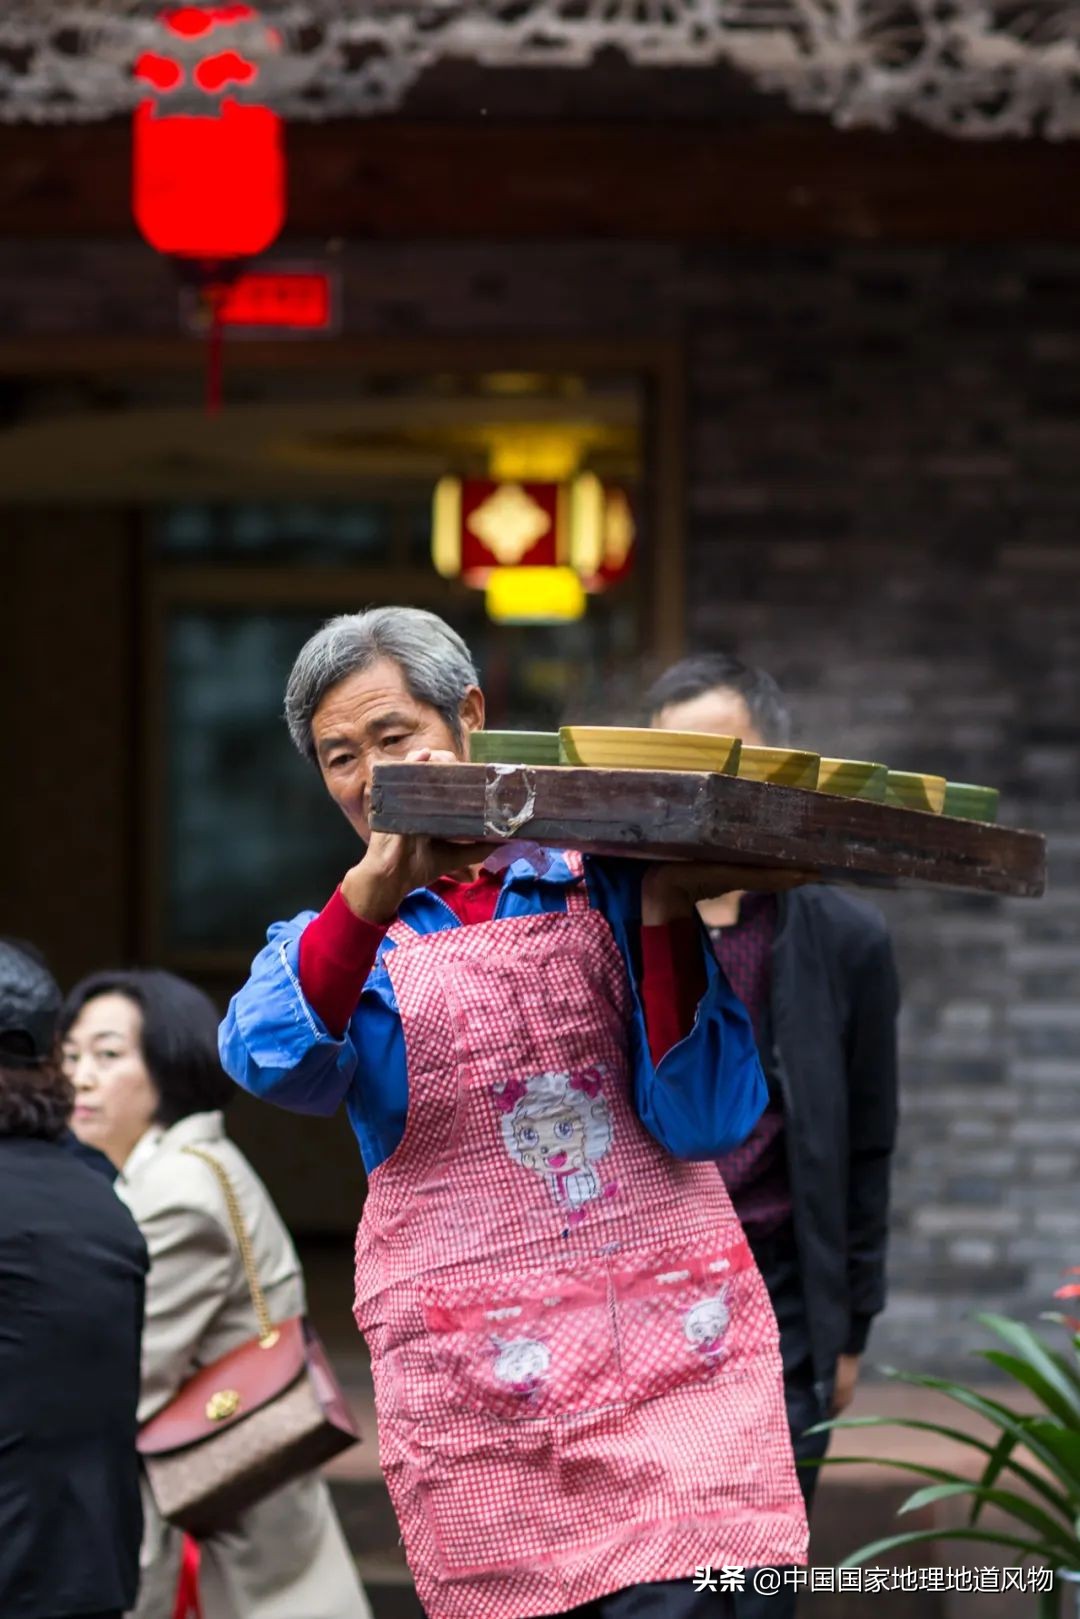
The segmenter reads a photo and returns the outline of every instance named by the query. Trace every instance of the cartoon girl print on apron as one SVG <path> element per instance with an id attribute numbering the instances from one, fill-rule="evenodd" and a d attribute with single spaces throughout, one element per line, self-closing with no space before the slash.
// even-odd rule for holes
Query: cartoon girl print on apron
<path id="1" fill-rule="evenodd" d="M 610 1107 L 603 1093 L 604 1072 L 594 1067 L 567 1073 L 550 1072 L 497 1082 L 492 1088 L 507 1152 L 520 1167 L 543 1177 L 555 1206 L 566 1215 L 568 1226 L 580 1224 L 586 1217 L 588 1203 L 617 1195 L 618 1180 L 605 1178 L 602 1163 L 612 1147 L 613 1129 Z"/>

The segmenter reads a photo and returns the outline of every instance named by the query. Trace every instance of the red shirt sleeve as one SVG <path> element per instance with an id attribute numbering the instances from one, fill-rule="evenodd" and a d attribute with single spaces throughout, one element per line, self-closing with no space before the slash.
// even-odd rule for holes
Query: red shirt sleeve
<path id="1" fill-rule="evenodd" d="M 689 918 L 668 924 L 641 927 L 642 971 L 641 995 L 650 1050 L 654 1064 L 658 1064 L 668 1051 L 691 1032 L 698 1005 L 706 991 L 707 979 L 702 952 L 700 927 L 696 919 Z"/>
<path id="2" fill-rule="evenodd" d="M 344 1036 L 387 929 L 357 916 L 350 910 L 338 888 L 320 914 L 304 929 L 299 941 L 299 971 L 301 988 L 305 998 L 335 1038 Z"/>

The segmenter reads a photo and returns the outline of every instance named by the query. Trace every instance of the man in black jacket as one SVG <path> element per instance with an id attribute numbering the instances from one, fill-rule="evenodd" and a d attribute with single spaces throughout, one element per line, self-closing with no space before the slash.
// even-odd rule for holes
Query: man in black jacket
<path id="1" fill-rule="evenodd" d="M 770 1293 L 780 1328 L 789 1418 L 797 1460 L 811 1461 L 824 1456 L 828 1436 L 803 1437 L 808 1427 L 845 1409 L 853 1395 L 871 1323 L 884 1304 L 889 1182 L 896 1127 L 898 987 L 889 936 L 879 910 L 847 891 L 813 884 L 784 895 L 729 894 L 699 907 L 718 958 L 754 1020 L 771 1099 L 751 1138 L 719 1164 Z M 659 677 L 646 700 L 652 724 L 666 728 L 739 736 L 749 745 L 786 745 L 791 725 L 782 693 L 771 677 L 733 657 L 714 654 L 688 658 Z M 787 1589 L 773 1597 L 747 1593 L 736 1598 L 738 1619 L 785 1619 L 795 1611 L 795 1591 Z M 809 1509 L 818 1468 L 798 1469 Z"/>
<path id="2" fill-rule="evenodd" d="M 6 1619 L 115 1619 L 136 1601 L 142 1520 L 135 1444 L 144 1289 L 148 1261 L 145 1244 L 132 1218 L 104 1178 L 61 1145 L 74 1098 L 54 1059 L 54 1030 L 61 997 L 44 964 L 9 944 L 0 941 L 0 1614 Z"/>

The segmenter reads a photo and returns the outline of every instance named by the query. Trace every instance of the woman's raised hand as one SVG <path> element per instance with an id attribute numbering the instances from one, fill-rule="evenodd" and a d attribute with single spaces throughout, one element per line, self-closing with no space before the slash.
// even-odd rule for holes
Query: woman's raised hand
<path id="1" fill-rule="evenodd" d="M 490 852 L 491 844 L 450 842 L 423 835 L 373 832 L 362 860 L 347 873 L 342 883 L 342 894 L 348 906 L 357 916 L 381 926 L 387 925 L 396 915 L 405 896 L 414 889 L 428 887 L 441 876 L 467 871 L 482 862 Z M 460 763 L 452 752 L 425 748 L 412 751 L 400 762 L 445 764 Z"/>

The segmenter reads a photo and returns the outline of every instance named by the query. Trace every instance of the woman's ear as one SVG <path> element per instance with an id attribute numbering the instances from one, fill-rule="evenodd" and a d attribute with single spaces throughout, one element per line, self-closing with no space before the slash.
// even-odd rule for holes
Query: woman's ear
<path id="1" fill-rule="evenodd" d="M 464 733 L 469 733 L 483 729 L 485 717 L 485 702 L 483 694 L 478 686 L 470 686 L 462 700 L 459 710 L 459 716 Z"/>

